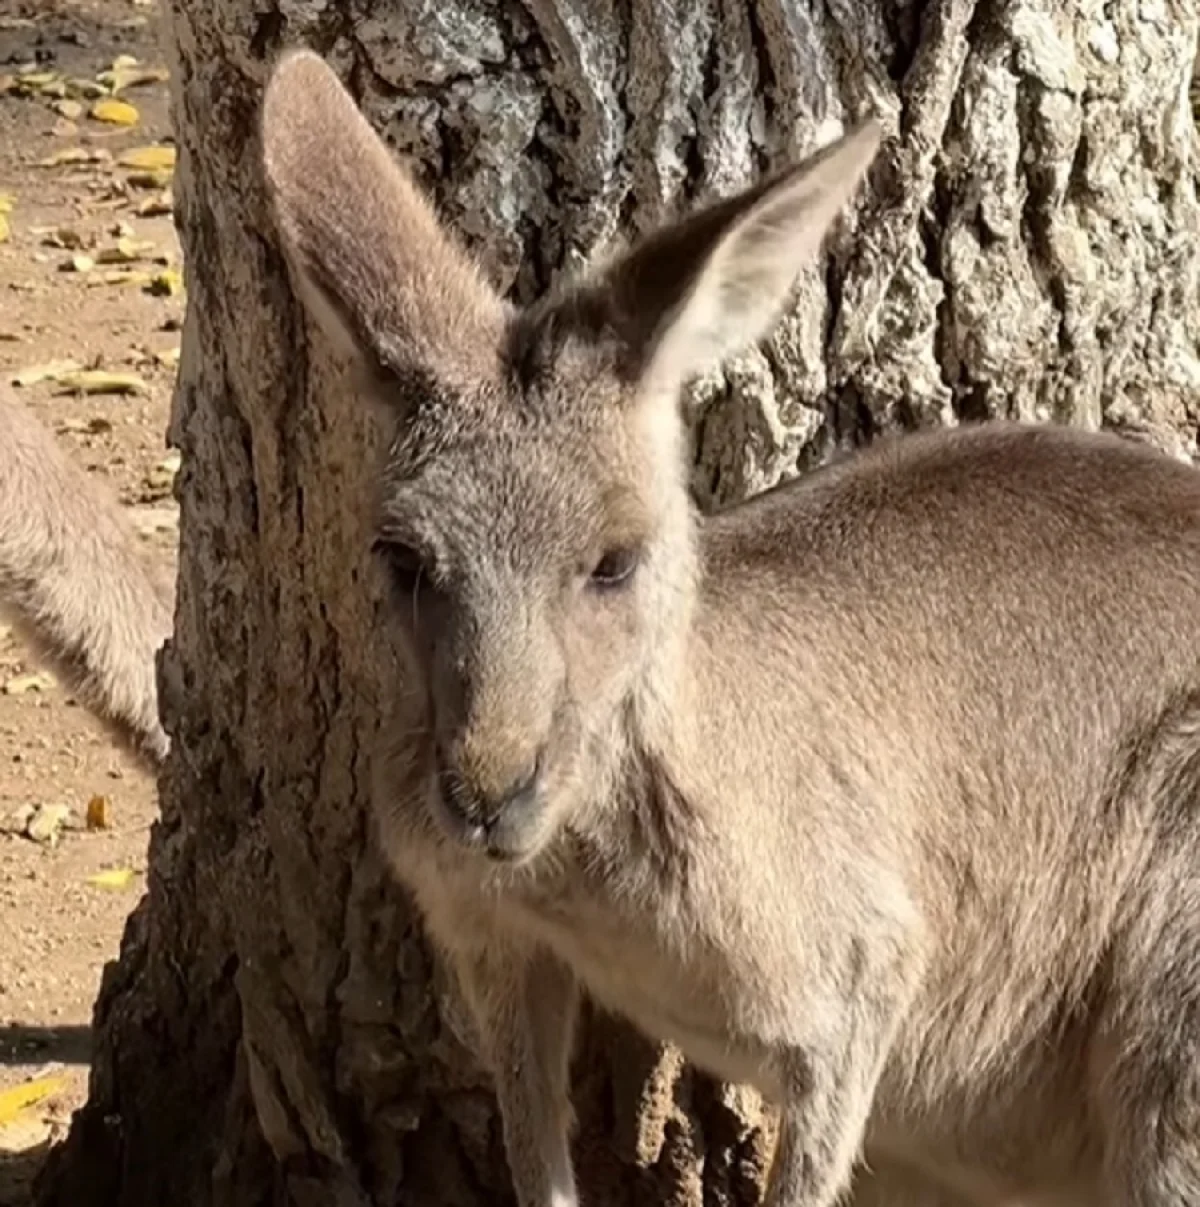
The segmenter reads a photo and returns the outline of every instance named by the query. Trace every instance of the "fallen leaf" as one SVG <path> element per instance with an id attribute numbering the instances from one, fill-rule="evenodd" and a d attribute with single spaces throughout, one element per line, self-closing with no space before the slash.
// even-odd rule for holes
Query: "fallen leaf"
<path id="1" fill-rule="evenodd" d="M 118 166 L 153 171 L 174 169 L 176 162 L 176 147 L 169 145 L 158 144 L 132 148 L 120 155 L 117 160 Z"/>
<path id="2" fill-rule="evenodd" d="M 153 354 L 154 360 L 161 365 L 171 367 L 178 365 L 180 357 L 180 347 L 176 346 L 171 348 L 160 350 L 156 350 Z"/>
<path id="3" fill-rule="evenodd" d="M 79 101 L 71 99 L 59 99 L 51 106 L 54 111 L 67 120 L 74 121 L 79 119 L 83 113 L 83 106 Z"/>
<path id="4" fill-rule="evenodd" d="M 46 672 L 33 672 L 11 676 L 4 684 L 4 693 L 8 695 L 21 695 L 33 691 L 52 690 L 56 685 L 56 680 Z"/>
<path id="5" fill-rule="evenodd" d="M 0 212 L 0 243 L 7 242 L 11 236 L 11 228 L 6 214 Z"/>
<path id="6" fill-rule="evenodd" d="M 60 1092 L 66 1085 L 66 1078 L 62 1076 L 52 1076 L 29 1081 L 0 1092 L 0 1124 L 6 1124 L 15 1120 L 27 1109 L 42 1102 Z"/>
<path id="7" fill-rule="evenodd" d="M 43 845 L 55 846 L 70 817 L 70 809 L 62 804 L 38 806 L 33 816 L 27 824 L 25 834 L 31 840 Z"/>
<path id="8" fill-rule="evenodd" d="M 49 1147 L 61 1129 L 52 1117 L 53 1106 L 45 1110 L 26 1113 L 9 1123 L 0 1126 L 0 1165 L 15 1154 L 25 1155 L 32 1151 Z"/>
<path id="9" fill-rule="evenodd" d="M 139 66 L 139 60 L 134 56 L 127 54 L 123 54 L 115 57 L 111 64 L 111 70 L 124 70 Z"/>
<path id="10" fill-rule="evenodd" d="M 38 161 L 38 166 L 50 168 L 78 164 L 94 165 L 111 162 L 112 157 L 109 151 L 103 148 L 81 147 L 65 148 L 46 158 Z"/>
<path id="11" fill-rule="evenodd" d="M 52 88 L 56 85 L 64 84 L 62 77 L 58 73 L 50 71 L 24 70 L 19 68 L 15 77 L 10 77 L 10 82 L 6 90 L 15 95 L 28 97 L 37 95 L 47 88 Z"/>
<path id="12" fill-rule="evenodd" d="M 119 373 L 96 369 L 91 370 L 81 370 L 59 374 L 53 380 L 60 388 L 59 393 L 106 394 L 141 394 L 146 392 L 147 388 L 141 377 L 133 373 Z"/>
<path id="13" fill-rule="evenodd" d="M 87 99 L 95 99 L 107 96 L 108 90 L 97 81 L 84 78 L 68 78 L 66 82 L 68 93 Z"/>
<path id="14" fill-rule="evenodd" d="M 82 253 L 78 253 L 62 264 L 63 271 L 71 271 L 79 273 L 88 273 L 95 267 L 96 261 L 92 256 Z"/>
<path id="15" fill-rule="evenodd" d="M 0 213 L 11 213 L 15 203 L 15 198 L 12 194 L 0 193 Z"/>
<path id="16" fill-rule="evenodd" d="M 97 80 L 114 94 L 126 89 L 150 84 L 166 82 L 169 78 L 169 73 L 165 67 L 144 67 L 135 63 L 119 65 L 114 63 L 112 69 L 98 73 Z"/>
<path id="17" fill-rule="evenodd" d="M 107 796 L 100 794 L 96 794 L 89 799 L 86 811 L 86 825 L 89 830 L 109 829 L 111 825 L 110 812 L 111 803 Z"/>
<path id="18" fill-rule="evenodd" d="M 80 362 L 69 360 L 57 360 L 26 367 L 18 371 L 11 379 L 12 384 L 20 387 L 31 385 L 46 380 L 53 380 L 63 373 L 76 371 L 81 368 Z"/>
<path id="19" fill-rule="evenodd" d="M 112 246 L 100 249 L 95 256 L 98 264 L 126 264 L 145 259 L 153 259 L 157 251 L 156 245 L 151 241 L 140 241 L 123 236 Z"/>
<path id="20" fill-rule="evenodd" d="M 154 276 L 152 272 L 143 269 L 117 268 L 93 275 L 87 283 L 92 286 L 134 285 L 141 288 L 148 288 Z"/>
<path id="21" fill-rule="evenodd" d="M 182 291 L 183 285 L 182 277 L 178 270 L 172 269 L 166 269 L 161 272 L 155 274 L 147 287 L 147 292 L 155 296 L 176 296 Z"/>
<path id="22" fill-rule="evenodd" d="M 111 890 L 122 890 L 128 888 L 133 882 L 137 875 L 135 870 L 127 867 L 104 870 L 87 877 L 87 882 L 93 886 Z"/>
<path id="23" fill-rule="evenodd" d="M 173 196 L 169 189 L 158 195 L 145 199 L 138 204 L 135 211 L 138 216 L 145 217 L 168 215 L 173 212 Z"/>
<path id="24" fill-rule="evenodd" d="M 89 116 L 95 120 L 106 123 L 122 126 L 134 126 L 139 120 L 140 115 L 136 107 L 126 101 L 105 97 L 94 102 L 89 112 Z"/>

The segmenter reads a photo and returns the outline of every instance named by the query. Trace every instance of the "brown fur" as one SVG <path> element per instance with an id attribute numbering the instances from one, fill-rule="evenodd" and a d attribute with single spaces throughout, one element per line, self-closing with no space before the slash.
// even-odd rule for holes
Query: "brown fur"
<path id="1" fill-rule="evenodd" d="M 155 652 L 172 630 L 171 583 L 153 572 L 137 550 L 135 540 L 113 497 L 75 465 L 51 436 L 12 394 L 0 388 L 0 607 L 20 634 L 123 745 L 151 770 L 164 758 L 169 743 L 158 717 Z"/>
<path id="2" fill-rule="evenodd" d="M 762 336 L 872 158 L 878 134 L 863 126 L 812 160 L 671 227 L 524 313 L 492 295 L 319 58 L 295 52 L 279 64 L 264 102 L 264 157 L 279 223 L 300 292 L 335 343 L 370 369 L 368 393 L 387 404 L 395 424 L 378 496 L 378 563 L 395 585 L 394 636 L 399 659 L 378 762 L 376 803 L 382 843 L 463 981 L 495 1079 L 521 1207 L 574 1207 L 567 1072 L 577 987 L 720 1077 L 753 1084 L 782 1110 L 768 1207 L 827 1207 L 850 1183 L 858 1156 L 898 1168 L 897 1202 L 913 1177 L 969 1203 L 1181 1207 L 1200 1199 L 1200 472 L 1109 434 L 997 424 L 892 440 L 710 519 L 689 505 L 678 391 L 689 374 Z M 883 1173 L 860 1201 L 888 1200 Z"/>

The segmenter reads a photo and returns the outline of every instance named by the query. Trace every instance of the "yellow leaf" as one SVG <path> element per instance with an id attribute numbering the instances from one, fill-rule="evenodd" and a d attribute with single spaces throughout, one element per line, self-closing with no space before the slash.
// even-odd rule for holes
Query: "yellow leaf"
<path id="1" fill-rule="evenodd" d="M 174 346 L 174 347 L 162 350 L 155 351 L 152 356 L 156 362 L 167 367 L 173 367 L 178 365 L 180 357 L 180 346 Z"/>
<path id="2" fill-rule="evenodd" d="M 81 367 L 78 362 L 69 360 L 57 360 L 27 367 L 17 372 L 11 380 L 13 385 L 22 386 L 27 386 L 46 380 L 54 380 L 62 373 L 75 371 Z"/>
<path id="3" fill-rule="evenodd" d="M 132 68 L 138 66 L 139 62 L 136 57 L 128 54 L 123 54 L 115 57 L 111 64 L 111 69 L 115 71 Z"/>
<path id="4" fill-rule="evenodd" d="M 78 120 L 83 114 L 83 105 L 78 101 L 70 99 L 59 99 L 52 106 L 53 110 L 65 119 L 72 121 Z"/>
<path id="5" fill-rule="evenodd" d="M 16 78 L 9 89 L 19 95 L 30 96 L 62 82 L 61 76 L 54 72 L 48 71 L 18 71 Z"/>
<path id="6" fill-rule="evenodd" d="M 110 815 L 110 802 L 107 796 L 100 794 L 95 794 L 89 800 L 86 811 L 86 825 L 89 830 L 109 829 L 111 824 Z"/>
<path id="7" fill-rule="evenodd" d="M 112 98 L 102 98 L 94 103 L 89 111 L 89 115 L 95 120 L 111 124 L 123 126 L 132 126 L 137 124 L 140 116 L 136 107 L 127 102 Z"/>
<path id="8" fill-rule="evenodd" d="M 11 228 L 6 214 L 0 211 L 0 244 L 9 241 L 11 234 Z"/>
<path id="9" fill-rule="evenodd" d="M 147 388 L 144 382 L 136 373 L 118 373 L 101 370 L 80 370 L 60 374 L 54 378 L 55 383 L 61 387 L 60 393 L 76 392 L 84 394 L 144 394 Z"/>
<path id="10" fill-rule="evenodd" d="M 58 1075 L 34 1080 L 0 1091 L 0 1125 L 14 1121 L 27 1109 L 60 1092 L 66 1085 L 66 1078 Z"/>
<path id="11" fill-rule="evenodd" d="M 11 214 L 15 204 L 15 199 L 12 194 L 0 193 L 0 214 Z"/>
<path id="12" fill-rule="evenodd" d="M 117 162 L 119 166 L 150 171 L 170 170 L 174 168 L 176 161 L 176 147 L 168 145 L 148 145 L 130 149 L 119 156 Z"/>
<path id="13" fill-rule="evenodd" d="M 86 273 L 91 271 L 95 267 L 96 261 L 92 256 L 82 253 L 77 253 L 64 263 L 62 267 L 66 271 L 73 271 L 79 273 Z"/>
<path id="14" fill-rule="evenodd" d="M 113 890 L 123 890 L 131 885 L 137 874 L 133 868 L 110 868 L 87 877 L 87 882 L 93 886 Z"/>
<path id="15" fill-rule="evenodd" d="M 26 837 L 37 843 L 53 847 L 57 846 L 63 830 L 70 819 L 70 809 L 61 803 L 49 805 L 39 805 L 27 823 L 25 831 Z"/>
<path id="16" fill-rule="evenodd" d="M 152 241 L 142 241 L 122 236 L 114 245 L 98 250 L 95 261 L 102 264 L 128 264 L 144 259 L 152 259 L 158 250 Z"/>
<path id="17" fill-rule="evenodd" d="M 146 288 L 149 293 L 155 296 L 176 296 L 182 291 L 183 285 L 181 274 L 176 269 L 164 269 L 163 271 L 155 274 Z"/>

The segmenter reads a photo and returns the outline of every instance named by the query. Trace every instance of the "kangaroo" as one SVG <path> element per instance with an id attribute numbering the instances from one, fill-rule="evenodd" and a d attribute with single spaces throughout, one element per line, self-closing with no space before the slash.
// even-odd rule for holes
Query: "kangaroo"
<path id="1" fill-rule="evenodd" d="M 168 749 L 168 739 L 159 721 L 154 654 L 172 630 L 172 582 L 154 572 L 140 554 L 135 539 L 110 492 L 92 480 L 65 454 L 53 437 L 10 392 L 0 388 L 0 608 L 42 661 L 54 669 L 126 751 L 130 751 L 145 769 L 156 772 Z"/>
<path id="2" fill-rule="evenodd" d="M 721 1078 L 754 1086 L 779 1111 L 780 1131 L 764 1200 L 769 1207 L 827 1207 L 852 1186 L 860 1157 L 916 1171 L 961 1203 L 1193 1207 L 1200 1199 L 1200 473 L 1128 438 L 1051 426 L 991 423 L 889 439 L 711 517 L 690 502 L 681 389 L 689 377 L 764 337 L 877 153 L 879 127 L 864 123 L 808 160 L 667 224 L 524 308 L 502 301 L 318 56 L 291 51 L 275 65 L 262 108 L 262 156 L 275 221 L 299 299 L 391 427 L 373 501 L 373 554 L 393 603 L 386 638 L 394 651 L 375 760 L 374 808 L 382 847 L 461 982 L 495 1086 L 520 1207 L 576 1207 L 568 1069 L 580 993 Z"/>

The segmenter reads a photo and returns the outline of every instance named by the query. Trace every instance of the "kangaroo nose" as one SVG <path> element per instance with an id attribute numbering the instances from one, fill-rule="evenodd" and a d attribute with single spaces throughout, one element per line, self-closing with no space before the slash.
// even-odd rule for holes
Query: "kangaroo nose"
<path id="1" fill-rule="evenodd" d="M 484 851 L 490 859 L 503 863 L 520 862 L 537 850 L 544 839 L 548 815 L 544 787 L 543 759 L 540 755 L 529 769 L 513 779 L 506 790 L 485 792 L 465 778 L 461 769 L 444 763 L 441 777 L 442 787 L 443 818 L 459 842 Z"/>
<path id="2" fill-rule="evenodd" d="M 490 831 L 509 810 L 524 808 L 534 802 L 540 785 L 542 770 L 542 760 L 540 754 L 531 767 L 523 774 L 515 779 L 509 788 L 498 794 L 480 796 L 479 801 L 482 823 Z"/>
<path id="3" fill-rule="evenodd" d="M 542 780 L 543 760 L 540 753 L 533 763 L 523 772 L 510 781 L 508 786 L 498 791 L 492 786 L 485 787 L 453 758 L 441 756 L 443 795 L 447 805 L 474 829 L 490 832 L 506 814 L 524 809 L 536 802 Z"/>

